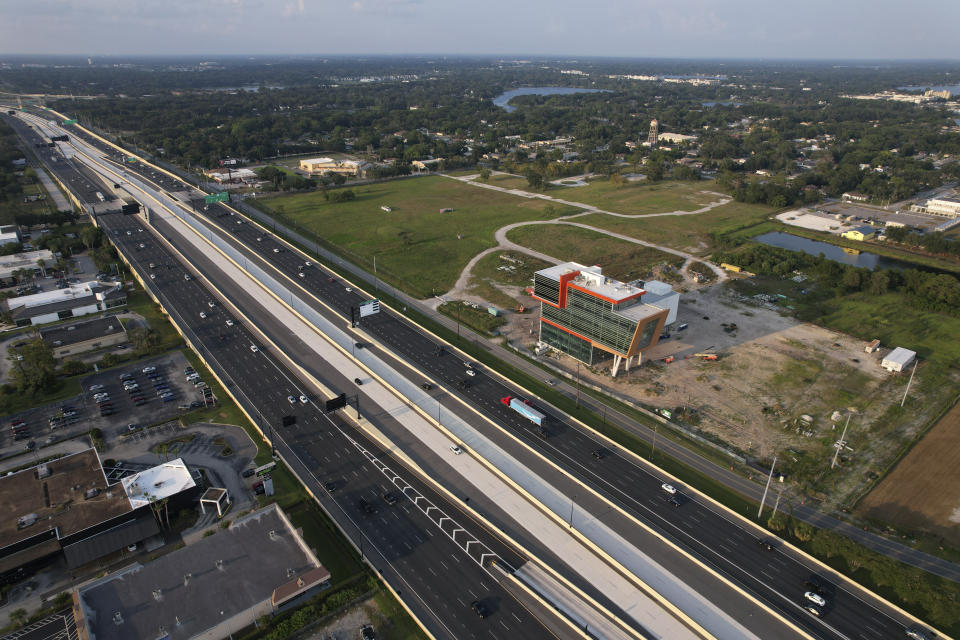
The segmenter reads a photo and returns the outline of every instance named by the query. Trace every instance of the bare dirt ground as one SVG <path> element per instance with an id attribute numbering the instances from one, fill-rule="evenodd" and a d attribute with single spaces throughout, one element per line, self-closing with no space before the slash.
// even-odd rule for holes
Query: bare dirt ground
<path id="1" fill-rule="evenodd" d="M 952 545 L 960 545 L 960 458 L 960 403 L 941 419 L 895 468 L 863 501 L 856 511 L 862 515 L 912 530 L 920 530 L 941 536 Z"/>
<path id="2" fill-rule="evenodd" d="M 389 628 L 384 626 L 387 622 L 374 599 L 371 598 L 354 606 L 327 623 L 301 636 L 301 640 L 354 640 L 360 638 L 360 628 L 367 623 L 373 625 L 378 638 L 390 638 Z"/>

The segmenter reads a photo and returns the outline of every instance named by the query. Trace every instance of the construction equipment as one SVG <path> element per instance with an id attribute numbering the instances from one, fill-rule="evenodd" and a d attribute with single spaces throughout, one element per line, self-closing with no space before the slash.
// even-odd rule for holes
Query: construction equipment
<path id="1" fill-rule="evenodd" d="M 668 364 L 673 362 L 675 358 L 674 358 L 673 354 L 662 359 L 663 362 Z"/>
<path id="2" fill-rule="evenodd" d="M 713 361 L 718 360 L 718 354 L 712 353 L 696 353 L 692 355 L 706 361 Z"/>

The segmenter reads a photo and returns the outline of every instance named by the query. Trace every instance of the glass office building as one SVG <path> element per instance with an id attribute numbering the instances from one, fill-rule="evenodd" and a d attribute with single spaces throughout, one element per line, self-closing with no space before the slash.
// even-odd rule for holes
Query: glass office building
<path id="1" fill-rule="evenodd" d="M 671 309 L 664 306 L 644 303 L 643 297 L 647 292 L 642 288 L 605 277 L 598 266 L 587 267 L 572 261 L 534 273 L 533 297 L 541 301 L 540 341 L 589 365 L 613 356 L 613 376 L 623 362 L 628 370 L 632 358 L 640 359 L 644 350 L 656 345 Z"/>

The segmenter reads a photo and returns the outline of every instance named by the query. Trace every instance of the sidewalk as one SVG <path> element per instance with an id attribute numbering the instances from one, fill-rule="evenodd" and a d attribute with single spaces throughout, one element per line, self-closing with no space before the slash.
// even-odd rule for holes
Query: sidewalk
<path id="1" fill-rule="evenodd" d="M 956 582 L 960 582 L 960 565 L 914 549 L 876 534 L 865 531 L 805 505 L 791 504 L 794 516 L 812 525 L 832 530 L 850 538 L 875 552 Z M 281 224 L 275 224 L 279 234 L 304 247 L 315 247 L 322 258 L 340 267 L 345 274 L 372 287 L 378 287 L 402 303 L 411 307 L 452 332 L 458 331 L 455 321 L 434 310 L 427 301 L 417 300 L 387 284 L 341 257 L 317 246 L 315 242 Z M 660 437 L 657 444 L 660 450 L 707 476 L 759 503 L 764 487 L 739 475 L 666 438 Z M 513 367 L 537 379 L 542 379 L 548 375 L 541 369 L 515 353 L 461 326 L 460 331 L 466 340 L 482 346 L 493 355 Z M 579 403 L 587 410 L 598 414 L 605 411 L 607 421 L 649 443 L 653 442 L 654 430 L 638 422 L 584 394 Z M 231 205 L 267 226 L 273 227 L 275 222 L 270 216 L 241 202 Z M 577 397 L 576 389 L 561 377 L 553 389 L 572 399 Z"/>

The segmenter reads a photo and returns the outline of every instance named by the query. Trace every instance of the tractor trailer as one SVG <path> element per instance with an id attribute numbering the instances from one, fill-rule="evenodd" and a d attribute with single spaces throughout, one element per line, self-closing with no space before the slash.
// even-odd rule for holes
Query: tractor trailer
<path id="1" fill-rule="evenodd" d="M 501 398 L 501 402 L 537 425 L 542 427 L 546 416 L 535 409 L 530 402 L 514 397 L 509 396 Z"/>

